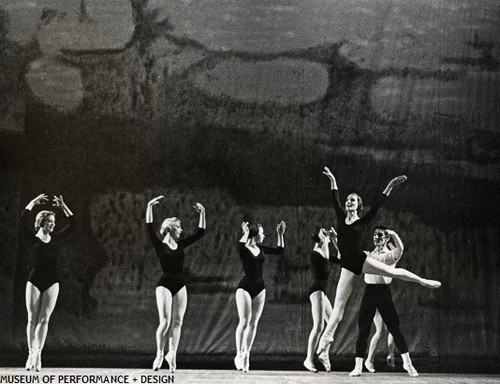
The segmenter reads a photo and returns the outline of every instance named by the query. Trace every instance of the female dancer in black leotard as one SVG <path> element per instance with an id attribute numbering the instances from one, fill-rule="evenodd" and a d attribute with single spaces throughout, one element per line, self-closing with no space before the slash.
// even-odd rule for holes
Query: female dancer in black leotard
<path id="1" fill-rule="evenodd" d="M 34 206 L 43 204 L 48 201 L 47 195 L 41 194 L 31 201 L 26 207 L 21 217 L 22 224 L 21 228 L 24 236 L 35 248 L 32 265 L 26 286 L 26 305 L 28 317 L 27 330 L 27 337 L 29 353 L 25 369 L 41 371 L 41 353 L 45 342 L 48 329 L 48 323 L 57 301 L 59 290 L 57 271 L 58 250 L 62 241 L 75 227 L 73 214 L 64 202 L 62 196 L 53 196 L 53 206 L 60 208 L 69 220 L 69 225 L 58 232 L 54 232 L 55 222 L 55 213 L 44 209 L 36 215 L 33 227 L 33 219 L 31 212 Z"/>
<path id="2" fill-rule="evenodd" d="M 169 365 L 170 372 L 175 372 L 176 364 L 176 353 L 180 337 L 182 324 L 187 304 L 187 294 L 184 270 L 185 248 L 204 236 L 206 226 L 205 209 L 199 202 L 193 207 L 199 214 L 199 224 L 198 229 L 193 235 L 180 239 L 182 231 L 180 220 L 174 217 L 165 219 L 161 225 L 160 234 L 162 238 L 158 238 L 153 225 L 153 206 L 159 203 L 163 196 L 159 196 L 148 202 L 146 214 L 146 222 L 150 238 L 159 260 L 163 273 L 157 284 L 156 293 L 156 298 L 159 315 L 159 325 L 156 332 L 157 354 L 153 364 L 153 370 L 159 370 L 163 362 L 165 345 L 168 338 L 168 352 L 165 359 Z"/>
<path id="3" fill-rule="evenodd" d="M 237 354 L 234 360 L 236 368 L 245 372 L 249 371 L 249 355 L 256 335 L 257 327 L 260 318 L 264 307 L 266 293 L 263 278 L 263 264 L 265 260 L 264 254 L 282 254 L 284 251 L 284 234 L 287 228 L 283 220 L 277 226 L 277 248 L 266 247 L 261 244 L 265 237 L 263 228 L 260 225 L 249 228 L 247 221 L 242 223 L 242 229 L 243 233 L 238 245 L 238 249 L 245 275 L 239 283 L 236 293 L 236 301 L 239 318 L 239 323 L 236 330 L 236 344 Z"/>
<path id="4" fill-rule="evenodd" d="M 314 362 L 314 354 L 321 334 L 323 330 L 325 321 L 330 317 L 332 310 L 332 306 L 326 294 L 326 290 L 327 282 L 330 270 L 330 260 L 329 243 L 332 242 L 337 249 L 336 237 L 337 235 L 333 227 L 328 233 L 324 228 L 320 228 L 318 232 L 313 235 L 314 247 L 310 255 L 310 259 L 313 277 L 313 282 L 309 290 L 309 296 L 311 304 L 311 310 L 313 321 L 313 326 L 308 341 L 307 356 L 303 363 L 304 367 L 312 372 L 317 372 Z M 324 366 L 326 371 L 330 373 L 331 367 L 329 357 L 329 346 L 318 358 Z M 334 258 L 334 262 L 340 263 L 340 253 Z"/>
<path id="5" fill-rule="evenodd" d="M 341 255 L 341 262 L 342 268 L 337 287 L 332 314 L 320 339 L 317 353 L 321 354 L 333 341 L 335 331 L 344 314 L 346 304 L 354 285 L 355 279 L 361 272 L 395 278 L 417 283 L 430 288 L 439 288 L 441 283 L 437 281 L 424 279 L 404 269 L 391 267 L 377 260 L 367 257 L 361 246 L 362 239 L 367 226 L 376 214 L 382 202 L 390 193 L 394 187 L 406 181 L 406 176 L 399 176 L 391 180 L 368 213 L 359 219 L 358 210 L 362 208 L 361 198 L 356 194 L 352 193 L 348 195 L 345 205 L 345 212 L 341 207 L 336 179 L 326 166 L 323 172 L 329 178 L 333 197 L 334 207 L 337 219 L 338 244 Z"/>

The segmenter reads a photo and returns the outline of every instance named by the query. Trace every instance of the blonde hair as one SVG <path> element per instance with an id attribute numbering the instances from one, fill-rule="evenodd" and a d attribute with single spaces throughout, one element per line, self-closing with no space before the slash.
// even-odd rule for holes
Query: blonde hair
<path id="1" fill-rule="evenodd" d="M 43 210 L 36 215 L 35 220 L 34 226 L 36 231 L 37 231 L 44 225 L 46 221 L 49 216 L 54 216 L 55 218 L 55 214 L 53 211 Z"/>
<path id="2" fill-rule="evenodd" d="M 160 229 L 160 233 L 163 237 L 167 235 L 166 234 L 173 226 L 178 225 L 181 223 L 179 219 L 175 217 L 171 217 L 164 220 L 162 224 Z"/>

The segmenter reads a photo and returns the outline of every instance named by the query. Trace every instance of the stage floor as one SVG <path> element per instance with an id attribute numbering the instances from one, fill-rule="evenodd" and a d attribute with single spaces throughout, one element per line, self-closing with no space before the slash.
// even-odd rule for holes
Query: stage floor
<path id="1" fill-rule="evenodd" d="M 38 373 L 25 370 L 21 368 L 0 368 L 0 384 L 9 383 L 25 383 L 78 384 L 103 383 L 138 384 L 162 384 L 166 383 L 189 384 L 234 384 L 262 384 L 266 383 L 287 384 L 313 384 L 376 383 L 390 383 L 398 384 L 402 383 L 437 384 L 453 384 L 500 383 L 500 375 L 462 374 L 443 374 L 423 373 L 417 378 L 412 378 L 402 372 L 392 373 L 364 373 L 362 377 L 350 378 L 348 372 L 312 373 L 305 371 L 252 371 L 244 373 L 233 370 L 178 370 L 175 374 L 171 374 L 165 369 L 155 372 L 148 369 L 74 368 L 57 368 L 47 367 Z"/>

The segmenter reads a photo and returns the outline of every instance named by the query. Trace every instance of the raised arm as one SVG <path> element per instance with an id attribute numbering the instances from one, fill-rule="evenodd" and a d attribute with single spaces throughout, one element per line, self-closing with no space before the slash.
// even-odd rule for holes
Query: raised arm
<path id="1" fill-rule="evenodd" d="M 193 207 L 199 214 L 199 228 L 204 229 L 206 229 L 206 216 L 205 209 L 203 205 L 199 203 L 196 203 Z"/>
<path id="2" fill-rule="evenodd" d="M 334 228 L 332 226 L 328 232 L 328 235 L 330 239 L 331 242 L 335 248 L 337 252 L 337 253 L 336 257 L 339 261 L 341 257 L 340 251 L 338 245 L 337 238 L 337 234 Z"/>
<path id="3" fill-rule="evenodd" d="M 402 241 L 398 234 L 395 231 L 391 230 L 387 229 L 389 230 L 386 230 L 386 235 L 392 239 L 395 245 L 395 246 L 394 250 L 398 251 L 400 255 L 401 256 L 404 250 L 404 246 Z"/>
<path id="4" fill-rule="evenodd" d="M 407 180 L 407 178 L 405 175 L 401 175 L 392 179 L 388 184 L 382 193 L 388 197 L 394 187 L 400 184 L 401 184 Z"/>
<path id="5" fill-rule="evenodd" d="M 338 188 L 337 186 L 336 179 L 328 167 L 325 166 L 323 171 L 322 173 L 327 176 L 330 181 L 330 185 L 333 199 L 334 210 L 335 210 L 337 216 L 337 220 L 341 220 L 345 219 L 346 215 L 340 203 Z"/>
<path id="6" fill-rule="evenodd" d="M 242 222 L 241 227 L 243 233 L 241 238 L 240 238 L 239 242 L 242 243 L 246 244 L 246 243 L 248 240 L 249 235 L 249 231 L 248 222 Z"/>
<path id="7" fill-rule="evenodd" d="M 325 229 L 322 228 L 319 232 L 318 235 L 321 241 L 322 247 L 321 247 L 324 257 L 328 259 L 330 255 L 329 250 L 330 236 L 329 238 L 328 234 Z"/>
<path id="8" fill-rule="evenodd" d="M 277 225 L 276 229 L 277 233 L 277 246 L 283 248 L 284 248 L 284 234 L 286 231 L 286 225 L 284 221 L 282 221 Z"/>
<path id="9" fill-rule="evenodd" d="M 54 196 L 53 201 L 53 206 L 59 208 L 64 212 L 65 216 L 69 218 L 70 220 L 70 224 L 61 230 L 57 232 L 57 235 L 65 235 L 73 231 L 75 227 L 75 223 L 72 211 L 69 208 L 65 203 L 61 194 L 60 196 Z"/>
<path id="10" fill-rule="evenodd" d="M 147 205 L 146 216 L 146 223 L 153 223 L 153 207 L 159 203 L 164 197 L 165 196 L 161 195 L 157 197 L 156 197 L 149 201 Z"/>
<path id="11" fill-rule="evenodd" d="M 30 214 L 25 213 L 27 212 L 31 212 L 35 205 L 39 205 L 43 204 L 48 201 L 48 196 L 45 194 L 40 194 L 35 198 L 28 203 L 24 211 L 21 216 L 21 225 L 22 231 L 26 236 L 30 237 L 35 235 L 35 232 L 33 220 Z"/>

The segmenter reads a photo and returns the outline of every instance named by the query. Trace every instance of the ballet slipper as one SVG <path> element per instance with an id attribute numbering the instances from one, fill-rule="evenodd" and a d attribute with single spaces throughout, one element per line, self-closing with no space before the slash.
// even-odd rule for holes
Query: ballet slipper
<path id="1" fill-rule="evenodd" d="M 321 353 L 323 354 L 318 355 L 318 358 L 324 367 L 327 373 L 331 372 L 331 365 L 329 357 L 329 354 L 325 352 Z"/>
<path id="2" fill-rule="evenodd" d="M 348 376 L 353 377 L 358 377 L 362 375 L 362 371 L 359 369 L 356 368 L 348 374 L 350 375 Z"/>
<path id="3" fill-rule="evenodd" d="M 167 362 L 169 366 L 169 369 L 170 373 L 175 373 L 176 367 L 176 356 L 175 352 L 171 351 L 169 351 L 165 357 L 165 359 Z"/>
<path id="4" fill-rule="evenodd" d="M 438 281 L 434 280 L 422 279 L 421 284 L 422 285 L 429 288 L 435 289 L 441 287 L 441 283 Z"/>
<path id="5" fill-rule="evenodd" d="M 25 368 L 28 372 L 29 371 L 33 369 L 34 369 L 34 349 L 32 348 L 29 349 L 29 354 L 28 358 L 26 362 Z"/>
<path id="6" fill-rule="evenodd" d="M 388 355 L 386 359 L 387 363 L 388 366 L 392 368 L 395 368 L 395 361 L 394 356 Z"/>
<path id="7" fill-rule="evenodd" d="M 314 363 L 307 359 L 305 361 L 304 359 L 303 365 L 306 369 L 310 371 L 310 372 L 317 373 L 318 371 L 315 366 Z"/>
<path id="8" fill-rule="evenodd" d="M 419 375 L 415 368 L 414 369 L 413 365 L 409 364 L 410 365 L 403 365 L 403 368 L 408 372 L 409 376 L 414 377 L 418 377 Z"/>
<path id="9" fill-rule="evenodd" d="M 42 368 L 41 359 L 41 349 L 35 349 L 32 363 L 33 367 L 36 372 L 40 372 Z"/>
<path id="10" fill-rule="evenodd" d="M 247 351 L 242 354 L 243 372 L 245 372 L 245 373 L 249 371 L 249 352 Z"/>
<path id="11" fill-rule="evenodd" d="M 373 362 L 369 361 L 365 361 L 364 364 L 366 369 L 371 373 L 375 373 L 376 371 L 374 367 L 374 366 Z"/>
<path id="12" fill-rule="evenodd" d="M 323 335 L 320 339 L 319 342 L 317 350 L 317 354 L 319 355 L 327 351 L 328 346 L 332 344 L 333 342 L 333 337 L 328 337 Z"/>
<path id="13" fill-rule="evenodd" d="M 243 369 L 243 365 L 242 358 L 240 354 L 237 354 L 234 359 L 234 363 L 236 368 L 238 371 L 242 371 Z"/>
<path id="14" fill-rule="evenodd" d="M 152 369 L 155 371 L 159 370 L 161 368 L 163 360 L 163 354 L 162 352 L 158 352 L 155 359 L 153 363 Z"/>

